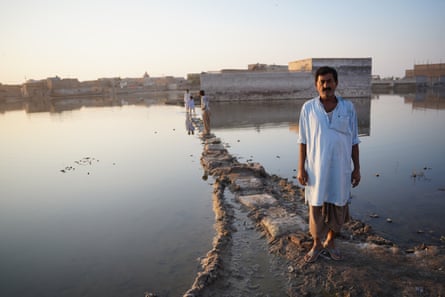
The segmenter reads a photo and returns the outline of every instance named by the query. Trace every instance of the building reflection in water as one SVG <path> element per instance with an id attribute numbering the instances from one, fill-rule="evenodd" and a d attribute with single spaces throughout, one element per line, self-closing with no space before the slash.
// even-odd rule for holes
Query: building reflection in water
<path id="1" fill-rule="evenodd" d="M 54 97 L 39 95 L 35 95 L 31 97 L 23 99 L 16 99 L 12 100 L 8 98 L 2 98 L 0 94 L 0 113 L 17 110 L 24 110 L 28 113 L 48 112 L 55 113 L 79 109 L 83 107 L 104 107 L 130 105 L 144 105 L 149 106 L 155 104 L 162 104 L 171 102 L 177 98 L 170 98 L 168 92 L 161 93 L 152 95 L 148 98 L 143 97 L 131 98 L 124 98 L 98 96 L 78 97 Z M 176 93 L 172 95 L 176 97 Z"/>
<path id="2" fill-rule="evenodd" d="M 298 100 L 284 100 L 268 102 L 258 101 L 250 101 L 246 102 L 236 101 L 228 103 L 224 102 L 212 102 L 212 128 L 232 128 L 255 127 L 259 130 L 264 125 L 288 125 L 292 131 L 298 132 L 299 111 L 306 100 L 296 99 Z M 0 97 L 0 113 L 16 110 L 24 110 L 28 113 L 43 112 L 58 113 L 71 110 L 79 109 L 83 107 L 97 107 L 131 105 L 143 105 L 164 104 L 172 101 L 167 93 L 161 93 L 148 98 L 138 98 L 122 99 L 114 97 L 105 97 L 101 96 L 69 98 L 42 96 L 35 96 L 21 100 L 7 100 Z M 426 91 L 409 94 L 401 94 L 405 99 L 405 103 L 412 105 L 413 109 L 445 109 L 445 89 L 430 89 Z M 370 136 L 370 125 L 371 97 L 349 99 L 354 103 L 357 113 L 360 136 Z M 373 98 L 378 98 L 379 94 L 374 94 Z"/>
<path id="3" fill-rule="evenodd" d="M 212 128 L 231 128 L 254 127 L 260 130 L 262 126 L 273 125 L 281 126 L 288 125 L 289 129 L 298 133 L 298 125 L 299 115 L 302 105 L 308 100 L 287 100 L 289 101 L 269 102 L 261 102 L 257 101 L 245 102 L 221 103 L 212 103 Z M 357 114 L 359 127 L 359 135 L 366 136 L 370 134 L 370 110 L 371 102 L 370 98 L 361 98 L 357 99 L 351 99 L 355 106 Z"/>

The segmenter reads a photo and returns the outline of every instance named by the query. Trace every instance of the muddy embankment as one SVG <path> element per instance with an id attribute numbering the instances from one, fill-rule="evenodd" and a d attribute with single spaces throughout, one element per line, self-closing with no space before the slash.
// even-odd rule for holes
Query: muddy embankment
<path id="1" fill-rule="evenodd" d="M 201 262 L 201 270 L 197 275 L 191 288 L 185 293 L 183 297 L 202 296 L 411 296 L 445 296 L 445 248 L 441 246 L 418 246 L 411 249 L 402 249 L 393 243 L 375 234 L 371 227 L 357 220 L 352 219 L 338 236 L 337 244 L 345 258 L 341 261 L 334 261 L 322 255 L 315 263 L 307 264 L 303 261 L 303 257 L 310 249 L 312 242 L 308 233 L 307 212 L 301 189 L 288 180 L 267 173 L 259 163 L 241 163 L 229 154 L 224 145 L 216 136 L 202 137 L 204 145 L 201 162 L 206 173 L 214 178 L 213 204 L 216 233 L 213 243 L 213 248 Z M 253 248 L 262 245 L 256 241 L 259 237 L 266 253 L 270 255 L 268 262 L 273 273 L 258 272 L 261 268 L 261 264 L 238 259 L 250 255 L 245 249 L 260 254 L 261 250 Z M 245 214 L 246 222 L 240 215 L 240 208 Z M 200 127 L 199 119 L 194 119 L 194 124 Z M 270 286 L 271 278 L 277 278 L 276 282 Z M 243 253 L 239 246 L 245 248 Z"/>

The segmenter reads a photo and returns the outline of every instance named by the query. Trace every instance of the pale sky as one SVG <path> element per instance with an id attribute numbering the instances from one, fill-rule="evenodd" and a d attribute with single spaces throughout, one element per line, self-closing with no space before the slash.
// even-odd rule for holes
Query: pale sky
<path id="1" fill-rule="evenodd" d="M 350 0 L 313 1 L 293 0 L 225 0 L 221 1 L 189 0 L 79 0 L 73 1 L 51 0 L 5 0 L 0 2 L 0 82 L 4 84 L 21 84 L 27 79 L 42 79 L 58 75 L 63 78 L 77 78 L 82 81 L 106 77 L 141 77 L 146 70 L 153 77 L 168 75 L 184 77 L 189 73 L 227 69 L 246 69 L 248 64 L 257 63 L 286 65 L 291 61 L 309 58 L 373 57 L 373 74 L 402 77 L 406 69 L 412 68 L 415 63 L 445 63 L 445 0 L 376 0 L 372 1 Z"/>

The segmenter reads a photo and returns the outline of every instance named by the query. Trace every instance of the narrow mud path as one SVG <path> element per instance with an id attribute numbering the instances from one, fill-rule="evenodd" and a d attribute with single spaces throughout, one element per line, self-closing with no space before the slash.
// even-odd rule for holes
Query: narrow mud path
<path id="1" fill-rule="evenodd" d="M 200 296 L 234 296 L 232 297 L 251 296 L 265 297 L 268 296 L 286 296 L 285 288 L 287 287 L 287 278 L 283 270 L 284 266 L 281 258 L 269 253 L 267 242 L 255 224 L 248 216 L 247 210 L 241 205 L 235 201 L 235 196 L 230 191 L 226 189 L 223 195 L 227 207 L 231 209 L 232 221 L 231 227 L 230 242 L 225 251 L 222 251 L 221 268 L 220 274 L 211 285 L 203 289 Z"/>

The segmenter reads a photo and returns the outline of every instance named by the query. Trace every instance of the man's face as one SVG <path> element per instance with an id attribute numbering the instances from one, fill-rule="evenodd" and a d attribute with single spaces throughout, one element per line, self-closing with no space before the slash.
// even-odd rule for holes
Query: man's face
<path id="1" fill-rule="evenodd" d="M 335 96 L 335 92 L 337 85 L 337 84 L 334 79 L 333 74 L 329 73 L 324 75 L 319 75 L 317 79 L 316 86 L 317 90 L 319 94 L 322 99 L 330 98 Z"/>

